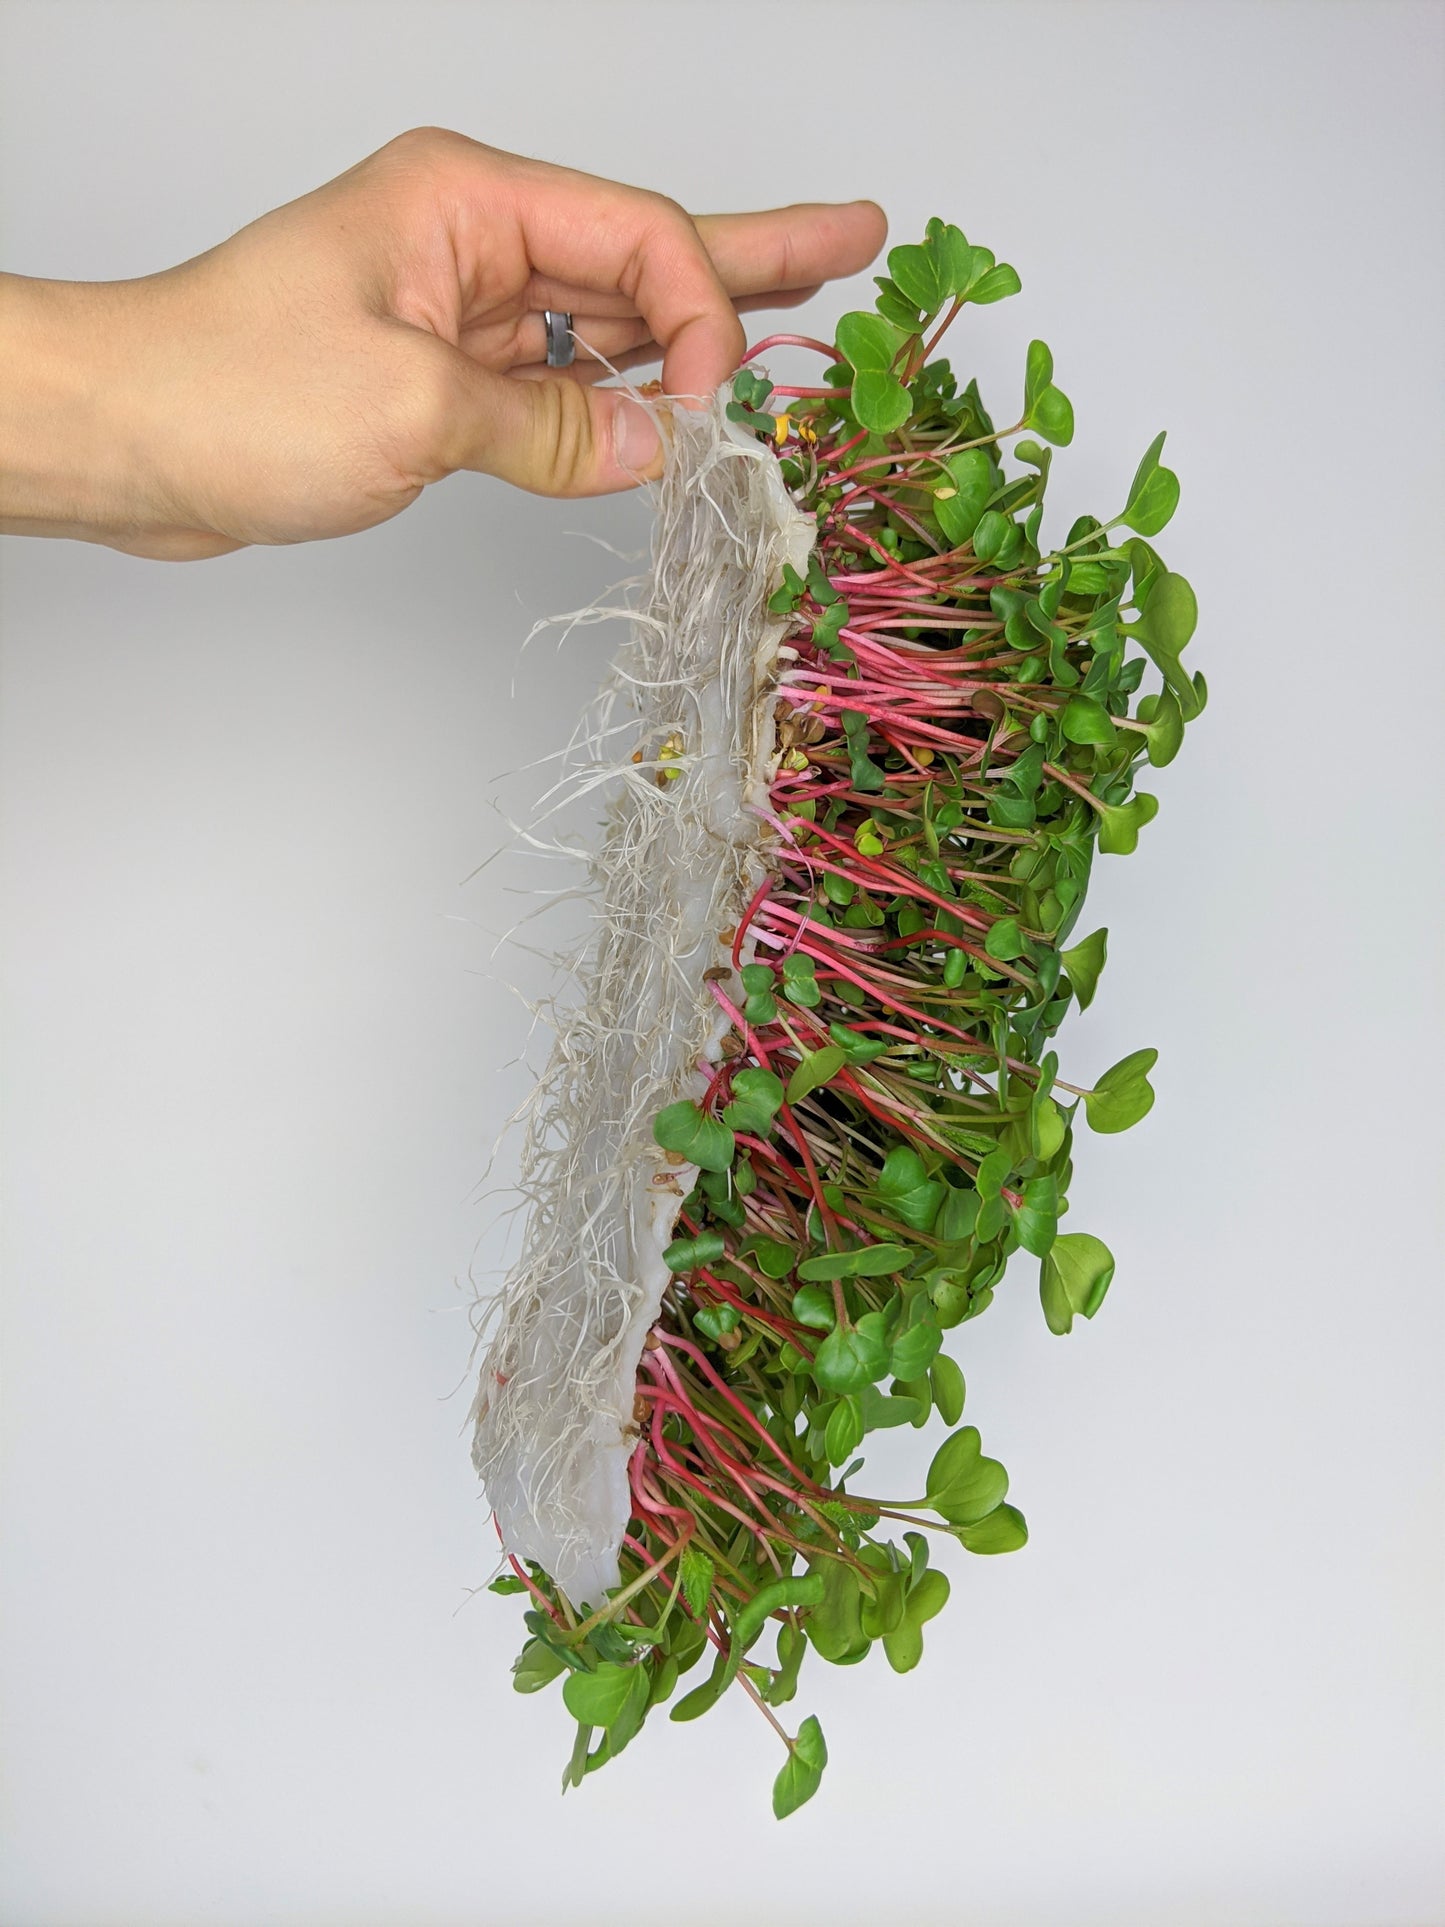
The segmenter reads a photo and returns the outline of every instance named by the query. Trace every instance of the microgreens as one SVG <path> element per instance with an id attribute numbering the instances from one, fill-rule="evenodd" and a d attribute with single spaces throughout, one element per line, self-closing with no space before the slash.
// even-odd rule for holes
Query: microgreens
<path id="1" fill-rule="evenodd" d="M 726 415 L 776 452 L 785 484 L 818 528 L 807 574 L 785 567 L 766 606 L 788 622 L 792 656 L 781 673 L 770 878 L 735 937 L 751 951 L 723 1006 L 739 1017 L 704 1100 L 672 1104 L 654 1120 L 656 1144 L 698 1172 L 664 1256 L 672 1278 L 639 1368 L 621 1585 L 585 1619 L 542 1570 L 518 1565 L 493 1590 L 530 1594 L 516 1689 L 533 1693 L 558 1678 L 577 1732 L 564 1787 L 616 1757 L 712 1648 L 709 1676 L 670 1707 L 673 1720 L 695 1719 L 735 1686 L 758 1706 L 787 1749 L 772 1798 L 781 1818 L 817 1791 L 828 1753 L 815 1717 L 791 1734 L 776 1713 L 794 1698 L 805 1654 L 849 1666 L 880 1645 L 889 1666 L 909 1672 L 950 1592 L 925 1534 L 950 1536 L 979 1556 L 1017 1550 L 1028 1538 L 1002 1463 L 986 1455 L 944 1336 L 984 1312 L 1017 1249 L 1039 1259 L 1041 1307 L 1054 1334 L 1096 1314 L 1115 1274 L 1112 1253 L 1090 1232 L 1063 1231 L 1076 1125 L 1119 1133 L 1149 1112 L 1156 1051 L 1136 1050 L 1085 1088 L 1063 1082 L 1050 1041 L 1071 1007 L 1094 1000 L 1107 955 L 1102 928 L 1071 942 L 1096 852 L 1128 853 L 1158 808 L 1134 773 L 1170 762 L 1207 692 L 1181 661 L 1197 622 L 1193 590 L 1150 546 L 1175 511 L 1180 485 L 1153 442 L 1114 518 L 1079 517 L 1056 549 L 1043 547 L 1042 512 L 1053 449 L 1071 443 L 1075 418 L 1044 342 L 1029 344 L 1018 419 L 996 430 L 973 381 L 961 389 L 936 343 L 962 310 L 1017 293 L 1018 274 L 936 218 L 920 244 L 892 249 L 874 309 L 841 318 L 819 388 L 777 388 L 748 366 L 736 376 Z M 876 1499 L 854 1491 L 860 1445 L 877 1429 L 926 1426 L 936 1412 L 948 1429 L 913 1497 Z M 1161 686 L 1130 706 L 1151 663 Z"/>

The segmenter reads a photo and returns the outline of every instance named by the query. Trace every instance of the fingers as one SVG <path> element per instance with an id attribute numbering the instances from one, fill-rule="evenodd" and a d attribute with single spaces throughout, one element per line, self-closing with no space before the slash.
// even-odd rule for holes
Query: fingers
<path id="1" fill-rule="evenodd" d="M 876 257 L 886 237 L 887 219 L 879 205 L 867 200 L 841 204 L 801 204 L 753 213 L 695 216 L 695 224 L 722 283 L 734 295 L 755 295 L 769 290 L 797 288 L 857 273 Z"/>
<path id="2" fill-rule="evenodd" d="M 742 328 L 695 225 L 678 205 L 659 196 L 562 168 L 521 161 L 498 178 L 489 166 L 480 185 L 489 202 L 488 219 L 496 221 L 499 185 L 533 274 L 611 297 L 621 294 L 664 349 L 664 384 L 674 393 L 708 395 L 736 364 L 746 345 Z M 584 311 L 590 303 L 578 300 L 558 305 Z"/>
<path id="3" fill-rule="evenodd" d="M 887 218 L 875 202 L 861 201 L 844 204 L 804 204 L 756 213 L 694 217 L 694 224 L 722 285 L 740 310 L 743 296 L 765 305 L 789 305 L 782 297 L 790 292 L 816 292 L 823 282 L 858 272 L 876 257 L 887 234 Z M 546 272 L 537 263 L 525 296 L 528 306 L 619 317 L 637 313 L 626 296 Z"/>

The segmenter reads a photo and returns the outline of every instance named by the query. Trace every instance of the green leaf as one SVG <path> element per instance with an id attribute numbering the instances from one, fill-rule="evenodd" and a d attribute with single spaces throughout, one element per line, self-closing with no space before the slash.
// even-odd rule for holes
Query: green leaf
<path id="1" fill-rule="evenodd" d="M 976 1174 L 975 1185 L 978 1195 L 985 1200 L 996 1197 L 1012 1169 L 1012 1158 L 1006 1149 L 998 1149 L 983 1157 Z"/>
<path id="2" fill-rule="evenodd" d="M 1140 829 L 1153 819 L 1158 810 L 1158 800 L 1152 794 L 1140 791 L 1127 803 L 1116 805 L 1101 805 L 1098 810 L 1098 846 L 1106 854 L 1130 854 L 1136 849 Z"/>
<path id="3" fill-rule="evenodd" d="M 523 1581 L 512 1574 L 501 1574 L 486 1587 L 489 1592 L 500 1595 L 516 1595 L 526 1593 L 527 1588 Z"/>
<path id="4" fill-rule="evenodd" d="M 837 327 L 836 342 L 841 355 L 857 371 L 889 372 L 906 338 L 902 331 L 871 311 L 853 311 L 842 316 Z"/>
<path id="5" fill-rule="evenodd" d="M 836 1310 L 832 1293 L 817 1285 L 803 1285 L 794 1295 L 791 1302 L 792 1315 L 800 1323 L 815 1329 L 831 1330 L 836 1322 Z"/>
<path id="6" fill-rule="evenodd" d="M 1148 596 L 1139 618 L 1129 633 L 1137 638 L 1178 700 L 1183 718 L 1188 721 L 1199 713 L 1204 704 L 1198 688 L 1180 663 L 1180 655 L 1194 634 L 1198 617 L 1197 600 L 1191 585 L 1183 576 L 1163 569 L 1150 577 Z"/>
<path id="7" fill-rule="evenodd" d="M 1075 1314 L 1092 1318 L 1101 1305 L 1114 1275 L 1115 1261 L 1106 1244 L 1088 1233 L 1060 1234 L 1041 1264 L 1040 1295 L 1049 1329 L 1058 1336 L 1070 1332 Z"/>
<path id="8" fill-rule="evenodd" d="M 1029 1121 L 1030 1154 L 1044 1163 L 1052 1158 L 1063 1142 L 1067 1128 L 1062 1113 L 1052 1099 L 1046 1096 L 1034 1101 L 1030 1108 Z"/>
<path id="9" fill-rule="evenodd" d="M 565 1662 L 556 1651 L 539 1638 L 533 1637 L 527 1641 L 512 1668 L 514 1690 L 523 1693 L 532 1693 L 542 1689 L 561 1674 L 569 1670 Z"/>
<path id="10" fill-rule="evenodd" d="M 1015 269 L 1007 263 L 1000 263 L 979 277 L 968 290 L 968 301 L 978 305 L 987 305 L 1017 293 L 1022 289 L 1020 279 Z"/>
<path id="11" fill-rule="evenodd" d="M 1054 364 L 1052 354 L 1046 343 L 1035 338 L 1029 345 L 1026 357 L 1024 411 L 1026 417 L 1039 396 L 1043 394 L 1052 381 Z"/>
<path id="12" fill-rule="evenodd" d="M 781 1081 L 772 1071 L 754 1066 L 738 1072 L 733 1081 L 733 1098 L 723 1111 L 723 1119 L 733 1131 L 761 1135 L 767 1132 L 783 1101 L 783 1087 Z"/>
<path id="13" fill-rule="evenodd" d="M 949 1185 L 934 1227 L 937 1238 L 948 1244 L 959 1243 L 971 1236 L 977 1218 L 980 1202 L 979 1194 L 973 1187 L 963 1188 Z"/>
<path id="14" fill-rule="evenodd" d="M 951 1426 L 957 1425 L 965 1405 L 966 1389 L 964 1375 L 955 1361 L 941 1351 L 935 1358 L 929 1372 L 934 1403 L 945 1424 Z"/>
<path id="15" fill-rule="evenodd" d="M 906 1607 L 907 1585 L 905 1572 L 894 1570 L 889 1562 L 892 1548 L 867 1547 L 860 1556 L 872 1567 L 874 1589 L 871 1596 L 865 1594 L 860 1611 L 862 1629 L 867 1636 L 876 1639 L 899 1628 L 903 1622 Z"/>
<path id="16" fill-rule="evenodd" d="M 1058 1196 L 1057 1180 L 1050 1174 L 1027 1179 L 1022 1186 L 1022 1204 L 1014 1210 L 1014 1221 L 1021 1245 L 1032 1254 L 1042 1257 L 1054 1242 L 1057 1230 Z"/>
<path id="17" fill-rule="evenodd" d="M 861 1276 L 881 1276 L 896 1274 L 917 1255 L 910 1248 L 894 1243 L 883 1242 L 865 1245 L 851 1251 L 837 1251 L 821 1253 L 802 1261 L 797 1268 L 799 1279 L 814 1282 Z"/>
<path id="18" fill-rule="evenodd" d="M 796 1251 L 788 1245 L 765 1236 L 755 1235 L 747 1241 L 740 1255 L 749 1256 L 758 1269 L 766 1276 L 775 1280 L 784 1278 L 792 1271 L 797 1257 Z"/>
<path id="19" fill-rule="evenodd" d="M 845 1464 L 851 1457 L 864 1437 L 864 1418 L 858 1399 L 852 1396 L 842 1396 L 835 1402 L 825 1427 L 824 1439 L 825 1453 L 829 1464 L 835 1466 Z"/>
<path id="20" fill-rule="evenodd" d="M 726 1246 L 723 1237 L 715 1232 L 705 1232 L 695 1237 L 678 1239 L 671 1242 L 663 1253 L 664 1262 L 670 1270 L 676 1273 L 686 1272 L 698 1267 L 714 1263 L 725 1256 Z"/>
<path id="21" fill-rule="evenodd" d="M 852 410 L 861 426 L 879 434 L 889 434 L 903 425 L 912 413 L 912 400 L 906 388 L 890 375 L 868 370 L 858 370 L 855 374 L 851 394 Z"/>
<path id="22" fill-rule="evenodd" d="M 806 954 L 796 952 L 788 955 L 783 961 L 784 995 L 790 1001 L 804 1008 L 815 1008 L 821 1001 L 822 991 L 816 982 L 814 960 Z"/>
<path id="23" fill-rule="evenodd" d="M 1072 405 L 1065 394 L 1051 384 L 1034 403 L 1027 418 L 1027 423 L 1056 446 L 1067 446 L 1072 440 L 1074 432 L 1074 417 Z"/>
<path id="24" fill-rule="evenodd" d="M 1075 744 L 1113 746 L 1116 740 L 1116 729 L 1112 718 L 1100 702 L 1088 696 L 1074 695 L 1066 705 L 1059 720 L 1065 739 Z"/>
<path id="25" fill-rule="evenodd" d="M 726 1302 L 715 1305 L 702 1307 L 693 1313 L 693 1321 L 699 1330 L 715 1340 L 728 1333 L 736 1330 L 740 1322 L 740 1315 L 736 1307 Z"/>
<path id="26" fill-rule="evenodd" d="M 916 332 L 919 326 L 920 316 L 917 304 L 911 303 L 891 279 L 885 276 L 874 276 L 874 283 L 880 290 L 875 302 L 876 309 L 888 321 L 898 326 L 906 333 Z"/>
<path id="27" fill-rule="evenodd" d="M 738 1660 L 757 1638 L 768 1618 L 775 1612 L 791 1607 L 817 1605 L 824 1596 L 824 1582 L 815 1574 L 786 1576 L 764 1586 L 744 1605 L 733 1623 L 731 1659 L 734 1654 Z"/>
<path id="28" fill-rule="evenodd" d="M 903 1330 L 895 1335 L 890 1350 L 889 1364 L 893 1376 L 905 1381 L 922 1377 L 938 1353 L 942 1340 L 942 1332 L 933 1316 L 929 1299 L 920 1292 L 911 1302 L 908 1323 Z"/>
<path id="29" fill-rule="evenodd" d="M 763 1692 L 763 1697 L 772 1706 L 784 1705 L 795 1696 L 800 1665 L 806 1653 L 807 1641 L 800 1628 L 792 1624 L 784 1624 L 779 1628 L 777 1636 L 777 1669 L 773 1678 Z"/>
<path id="30" fill-rule="evenodd" d="M 956 1535 L 967 1550 L 980 1555 L 1000 1554 L 1019 1549 L 1027 1543 L 1028 1535 L 1024 1515 L 1012 1505 L 1003 1504 L 980 1521 L 958 1527 Z"/>
<path id="31" fill-rule="evenodd" d="M 931 1229 L 946 1187 L 942 1181 L 929 1178 L 922 1159 L 916 1150 L 909 1146 L 896 1146 L 886 1157 L 877 1184 L 878 1195 L 889 1208 L 890 1214 L 915 1231 L 926 1233 Z"/>
<path id="32" fill-rule="evenodd" d="M 974 448 L 960 451 L 947 458 L 943 464 L 946 479 L 933 496 L 934 513 L 950 544 L 956 546 L 968 541 L 973 536 L 995 486 L 994 466 L 986 450 Z"/>
<path id="33" fill-rule="evenodd" d="M 929 242 L 937 258 L 940 276 L 946 293 L 955 296 L 964 292 L 977 270 L 976 255 L 986 254 L 987 250 L 975 250 L 970 247 L 962 231 L 954 224 L 946 224 L 935 218 L 929 222 L 927 231 Z"/>
<path id="34" fill-rule="evenodd" d="M 935 1568 L 922 1573 L 906 1596 L 902 1622 L 896 1629 L 883 1635 L 884 1652 L 892 1668 L 899 1673 L 910 1671 L 920 1662 L 923 1650 L 922 1626 L 942 1610 L 950 1595 L 950 1584 L 945 1574 Z"/>
<path id="35" fill-rule="evenodd" d="M 829 1024 L 829 1034 L 835 1044 L 844 1050 L 849 1062 L 853 1064 L 862 1064 L 870 1062 L 890 1048 L 893 1040 L 886 1038 L 868 1038 L 847 1026 L 835 1022 Z"/>
<path id="36" fill-rule="evenodd" d="M 907 245 L 893 248 L 888 255 L 889 275 L 908 301 L 931 316 L 943 305 L 947 291 L 937 252 L 927 246 Z"/>
<path id="37" fill-rule="evenodd" d="M 665 1108 L 653 1121 L 653 1137 L 662 1149 L 679 1153 L 702 1170 L 722 1171 L 729 1168 L 735 1155 L 734 1133 L 721 1120 L 705 1116 L 695 1102 L 683 1100 Z"/>
<path id="38" fill-rule="evenodd" d="M 1145 734 L 1149 763 L 1160 768 L 1172 761 L 1183 741 L 1185 727 L 1183 713 L 1173 689 L 1166 687 L 1160 694 L 1145 696 L 1138 705 L 1137 719 L 1146 724 Z"/>
<path id="39" fill-rule="evenodd" d="M 984 949 L 988 955 L 1000 961 L 1010 961 L 1024 954 L 1028 947 L 1027 940 L 1023 937 L 1017 920 L 1012 917 L 1003 917 L 995 921 L 986 935 Z"/>
<path id="40" fill-rule="evenodd" d="M 1095 1132 L 1106 1134 L 1122 1132 L 1144 1117 L 1153 1106 L 1155 1094 L 1147 1076 L 1159 1058 L 1157 1049 L 1145 1048 L 1131 1054 L 1109 1069 L 1097 1082 L 1093 1090 L 1085 1093 L 1084 1100 L 1089 1125 Z"/>
<path id="41" fill-rule="evenodd" d="M 990 508 L 980 518 L 973 532 L 972 538 L 975 555 L 981 561 L 990 561 L 999 553 L 1013 525 L 1007 516 L 996 510 Z"/>
<path id="42" fill-rule="evenodd" d="M 886 772 L 869 756 L 869 720 L 863 712 L 847 709 L 839 713 L 850 757 L 851 777 L 854 788 L 865 793 L 875 793 L 884 789 L 887 782 Z"/>
<path id="43" fill-rule="evenodd" d="M 1026 364 L 1024 425 L 1034 429 L 1048 441 L 1058 446 L 1066 446 L 1072 439 L 1074 424 L 1072 407 L 1067 398 L 1052 382 L 1053 358 L 1046 344 L 1037 340 L 1030 343 Z"/>
<path id="44" fill-rule="evenodd" d="M 861 1628 L 861 1595 L 859 1579 L 853 1568 L 830 1558 L 818 1561 L 818 1571 L 823 1583 L 823 1598 L 804 1618 L 804 1631 L 820 1655 L 831 1664 L 851 1664 L 866 1655 L 870 1643 Z"/>
<path id="45" fill-rule="evenodd" d="M 989 1515 L 1007 1496 L 1008 1476 L 1001 1462 L 982 1456 L 980 1435 L 976 1427 L 965 1426 L 945 1440 L 932 1461 L 927 1480 L 928 1504 L 952 1525 L 971 1524 Z"/>
<path id="46" fill-rule="evenodd" d="M 798 1103 L 815 1089 L 827 1083 L 847 1063 L 847 1053 L 838 1045 L 829 1045 L 804 1056 L 790 1078 L 787 1088 L 787 1102 L 791 1105 Z"/>
<path id="47" fill-rule="evenodd" d="M 680 1561 L 681 1588 L 684 1599 L 694 1619 L 701 1620 L 704 1616 L 711 1598 L 715 1577 L 715 1565 L 710 1555 L 698 1547 L 689 1544 L 683 1551 Z"/>
<path id="48" fill-rule="evenodd" d="M 838 1326 L 823 1340 L 814 1359 L 813 1374 L 821 1389 L 843 1394 L 857 1392 L 884 1376 L 888 1368 L 889 1348 L 881 1329 L 881 1314 L 869 1313 L 852 1326 Z"/>
<path id="49" fill-rule="evenodd" d="M 876 1384 L 870 1384 L 864 1388 L 860 1396 L 860 1404 L 864 1427 L 868 1431 L 891 1428 L 909 1423 L 917 1423 L 923 1407 L 922 1401 L 905 1393 L 886 1395 L 880 1392 Z"/>
<path id="50" fill-rule="evenodd" d="M 1151 537 L 1158 534 L 1172 517 L 1179 499 L 1180 485 L 1176 474 L 1160 464 L 1159 457 L 1166 438 L 1162 431 L 1151 444 L 1137 470 L 1120 520 L 1140 536 Z"/>
<path id="51" fill-rule="evenodd" d="M 780 1821 L 807 1802 L 818 1790 L 827 1761 L 827 1750 L 822 1730 L 815 1716 L 809 1716 L 801 1726 L 796 1740 L 791 1743 L 787 1760 L 775 1780 L 773 1791 L 773 1812 Z"/>
<path id="52" fill-rule="evenodd" d="M 1101 927 L 1072 947 L 1061 952 L 1061 960 L 1080 1008 L 1087 1008 L 1093 999 L 1099 978 L 1107 958 L 1107 927 Z"/>
<path id="53" fill-rule="evenodd" d="M 640 1667 L 604 1661 L 593 1672 L 570 1672 L 563 1686 L 563 1697 L 568 1711 L 582 1724 L 606 1729 L 621 1717 L 639 1678 L 646 1686 L 646 1676 Z"/>

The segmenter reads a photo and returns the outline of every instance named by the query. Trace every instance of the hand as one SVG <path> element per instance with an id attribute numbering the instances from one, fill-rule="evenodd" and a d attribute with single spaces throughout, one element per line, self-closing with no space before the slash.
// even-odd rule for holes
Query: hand
<path id="1" fill-rule="evenodd" d="M 660 473 L 662 452 L 647 412 L 600 382 L 608 373 L 581 345 L 570 369 L 546 368 L 543 309 L 571 311 L 578 336 L 623 369 L 662 355 L 665 390 L 705 398 L 734 369 L 746 347 L 739 312 L 801 303 L 827 279 L 861 270 L 882 247 L 886 220 L 875 203 L 811 204 L 752 214 L 691 217 L 666 197 L 503 152 L 440 129 L 405 134 L 322 188 L 266 215 L 208 252 L 171 270 L 125 283 L 69 284 L 0 276 L 0 365 L 13 369 L 0 396 L 0 530 L 79 536 L 147 557 L 185 559 L 355 532 L 396 515 L 428 484 L 458 469 L 481 470 L 543 495 L 582 496 L 621 490 Z"/>

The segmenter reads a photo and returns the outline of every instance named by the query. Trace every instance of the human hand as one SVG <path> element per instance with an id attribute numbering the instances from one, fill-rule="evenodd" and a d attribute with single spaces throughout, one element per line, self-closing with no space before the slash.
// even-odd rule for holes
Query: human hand
<path id="1" fill-rule="evenodd" d="M 571 311 L 578 336 L 620 368 L 662 357 L 667 392 L 706 396 L 734 369 L 746 348 L 739 312 L 798 304 L 827 279 L 861 270 L 883 245 L 886 219 L 875 203 L 809 204 L 753 214 L 691 217 L 666 197 L 500 151 L 441 129 L 408 132 L 325 186 L 262 217 L 213 249 L 173 269 L 129 282 L 78 284 L 0 277 L 0 362 L 14 369 L 0 393 L 0 529 L 86 538 L 139 555 L 179 560 L 356 532 L 394 516 L 430 483 L 458 469 L 480 470 L 545 496 L 581 496 L 618 491 L 661 472 L 661 449 L 647 411 L 598 383 L 608 372 L 581 347 L 571 368 L 546 368 L 543 309 Z"/>

